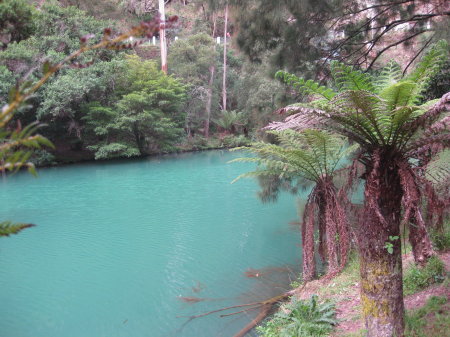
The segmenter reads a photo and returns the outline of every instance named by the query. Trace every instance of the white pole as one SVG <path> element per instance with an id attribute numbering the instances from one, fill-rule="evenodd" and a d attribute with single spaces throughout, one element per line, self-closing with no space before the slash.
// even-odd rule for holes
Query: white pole
<path id="1" fill-rule="evenodd" d="M 161 60 L 161 68 L 163 72 L 167 74 L 168 67 L 167 66 L 167 48 L 165 32 L 165 4 L 164 0 L 159 0 L 159 11 L 161 23 L 160 24 L 160 38 Z"/>

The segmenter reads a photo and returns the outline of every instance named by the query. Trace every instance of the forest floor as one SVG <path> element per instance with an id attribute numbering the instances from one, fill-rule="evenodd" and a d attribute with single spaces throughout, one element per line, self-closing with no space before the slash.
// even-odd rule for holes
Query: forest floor
<path id="1" fill-rule="evenodd" d="M 305 300 L 310 298 L 312 294 L 317 294 L 322 299 L 329 299 L 336 303 L 337 318 L 340 322 L 332 335 L 334 337 L 355 337 L 364 336 L 364 323 L 362 319 L 361 312 L 359 286 L 359 267 L 356 259 L 353 259 L 342 273 L 336 277 L 330 280 L 318 280 L 310 282 L 303 287 L 298 288 L 296 295 L 299 299 Z M 431 297 L 438 296 L 447 298 L 447 302 L 444 307 L 439 309 L 439 312 L 446 312 L 445 320 L 445 324 L 449 323 L 450 295 L 450 284 L 448 277 L 450 270 L 450 252 L 439 253 L 440 259 L 444 262 L 447 276 L 443 283 L 436 284 L 413 294 L 404 297 L 406 310 L 411 313 L 424 306 Z M 412 254 L 403 254 L 403 261 L 404 271 L 413 261 Z M 442 335 L 442 329 L 439 335 L 431 334 L 423 335 L 434 337 L 450 337 L 450 326 L 446 335 Z M 429 321 L 435 319 L 428 314 L 425 320 Z"/>

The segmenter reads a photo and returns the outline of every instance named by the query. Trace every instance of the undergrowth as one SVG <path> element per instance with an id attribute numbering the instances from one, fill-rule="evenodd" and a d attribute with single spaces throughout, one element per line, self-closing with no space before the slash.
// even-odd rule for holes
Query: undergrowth
<path id="1" fill-rule="evenodd" d="M 432 296 L 422 308 L 407 312 L 405 319 L 406 326 L 405 331 L 405 337 L 435 337 L 439 336 L 442 337 L 450 335 L 448 329 L 450 325 L 450 319 L 449 306 L 445 297 Z"/>
<path id="2" fill-rule="evenodd" d="M 313 295 L 309 301 L 305 301 L 295 300 L 283 306 L 273 317 L 273 318 L 257 328 L 261 337 L 325 337 L 332 331 L 333 327 L 337 324 L 335 308 L 334 304 L 330 302 L 319 303 L 317 295 Z"/>
<path id="3" fill-rule="evenodd" d="M 443 232 L 436 230 L 432 231 L 431 233 L 431 237 L 433 244 L 434 248 L 439 251 L 443 251 L 450 250 L 450 221 L 449 221 L 445 223 Z"/>
<path id="4" fill-rule="evenodd" d="M 425 288 L 433 284 L 442 282 L 445 278 L 445 267 L 443 262 L 436 256 L 432 256 L 429 260 L 425 266 L 421 267 L 413 265 L 405 271 L 403 279 L 404 295 L 408 295 L 413 294 L 420 290 Z"/>
<path id="5" fill-rule="evenodd" d="M 343 295 L 347 294 L 350 289 L 358 283 L 360 278 L 359 271 L 359 259 L 358 255 L 356 251 L 352 251 L 349 256 L 348 262 L 343 271 L 322 287 L 317 292 L 319 296 L 328 296 Z"/>

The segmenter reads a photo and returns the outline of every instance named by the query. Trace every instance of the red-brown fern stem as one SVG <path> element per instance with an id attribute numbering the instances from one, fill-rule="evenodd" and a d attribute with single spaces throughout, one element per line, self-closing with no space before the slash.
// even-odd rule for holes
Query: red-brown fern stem
<path id="1" fill-rule="evenodd" d="M 309 197 L 306 205 L 302 225 L 302 258 L 303 264 L 302 277 L 305 282 L 311 281 L 315 276 L 315 270 L 314 247 L 314 220 L 315 216 L 316 206 L 313 200 L 314 198 L 314 191 Z"/>
<path id="2" fill-rule="evenodd" d="M 402 224 L 409 223 L 409 240 L 411 244 L 414 258 L 417 264 L 423 265 L 427 262 L 429 258 L 435 254 L 434 250 L 423 220 L 421 209 L 421 195 L 417 179 L 408 162 L 400 159 L 397 164 L 401 185 L 403 191 L 402 206 L 404 210 L 404 214 Z"/>
<path id="3" fill-rule="evenodd" d="M 442 233 L 443 233 L 444 229 L 443 225 L 444 223 L 444 215 L 446 208 L 450 205 L 450 201 L 447 199 L 441 199 L 433 186 L 431 182 L 424 179 L 425 180 L 424 184 L 425 188 L 424 189 L 426 197 L 427 208 L 426 215 L 426 225 L 430 228 L 434 228 Z M 438 219 L 434 220 L 435 216 Z"/>
<path id="4" fill-rule="evenodd" d="M 347 215 L 345 209 L 343 205 L 349 204 L 346 193 L 342 189 L 339 190 L 337 195 L 335 194 L 333 202 L 334 202 L 335 214 L 339 239 L 340 272 L 344 268 L 346 264 L 348 259 L 348 255 L 350 248 L 350 226 Z"/>
<path id="5" fill-rule="evenodd" d="M 335 219 L 335 203 L 333 202 L 335 191 L 332 184 L 331 179 L 326 177 L 322 183 L 321 181 L 322 195 L 322 201 L 325 205 L 326 233 L 327 243 L 327 247 L 328 267 L 327 274 L 335 274 L 339 268 L 338 255 L 338 236 L 337 225 Z"/>

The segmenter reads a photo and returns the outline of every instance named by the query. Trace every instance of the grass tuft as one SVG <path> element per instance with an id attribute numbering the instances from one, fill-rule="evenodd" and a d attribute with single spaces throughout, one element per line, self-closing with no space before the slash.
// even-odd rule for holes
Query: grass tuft
<path id="1" fill-rule="evenodd" d="M 403 279 L 404 295 L 408 295 L 413 294 L 420 290 L 425 288 L 435 283 L 440 283 L 444 281 L 445 277 L 445 267 L 443 262 L 436 256 L 432 256 L 429 260 L 425 266 L 421 267 L 413 265 L 405 271 Z"/>
<path id="2" fill-rule="evenodd" d="M 450 250 L 450 222 L 448 222 L 444 224 L 444 230 L 443 232 L 436 230 L 432 231 L 431 234 L 431 239 L 433 243 L 434 248 L 438 251 L 443 251 Z"/>

